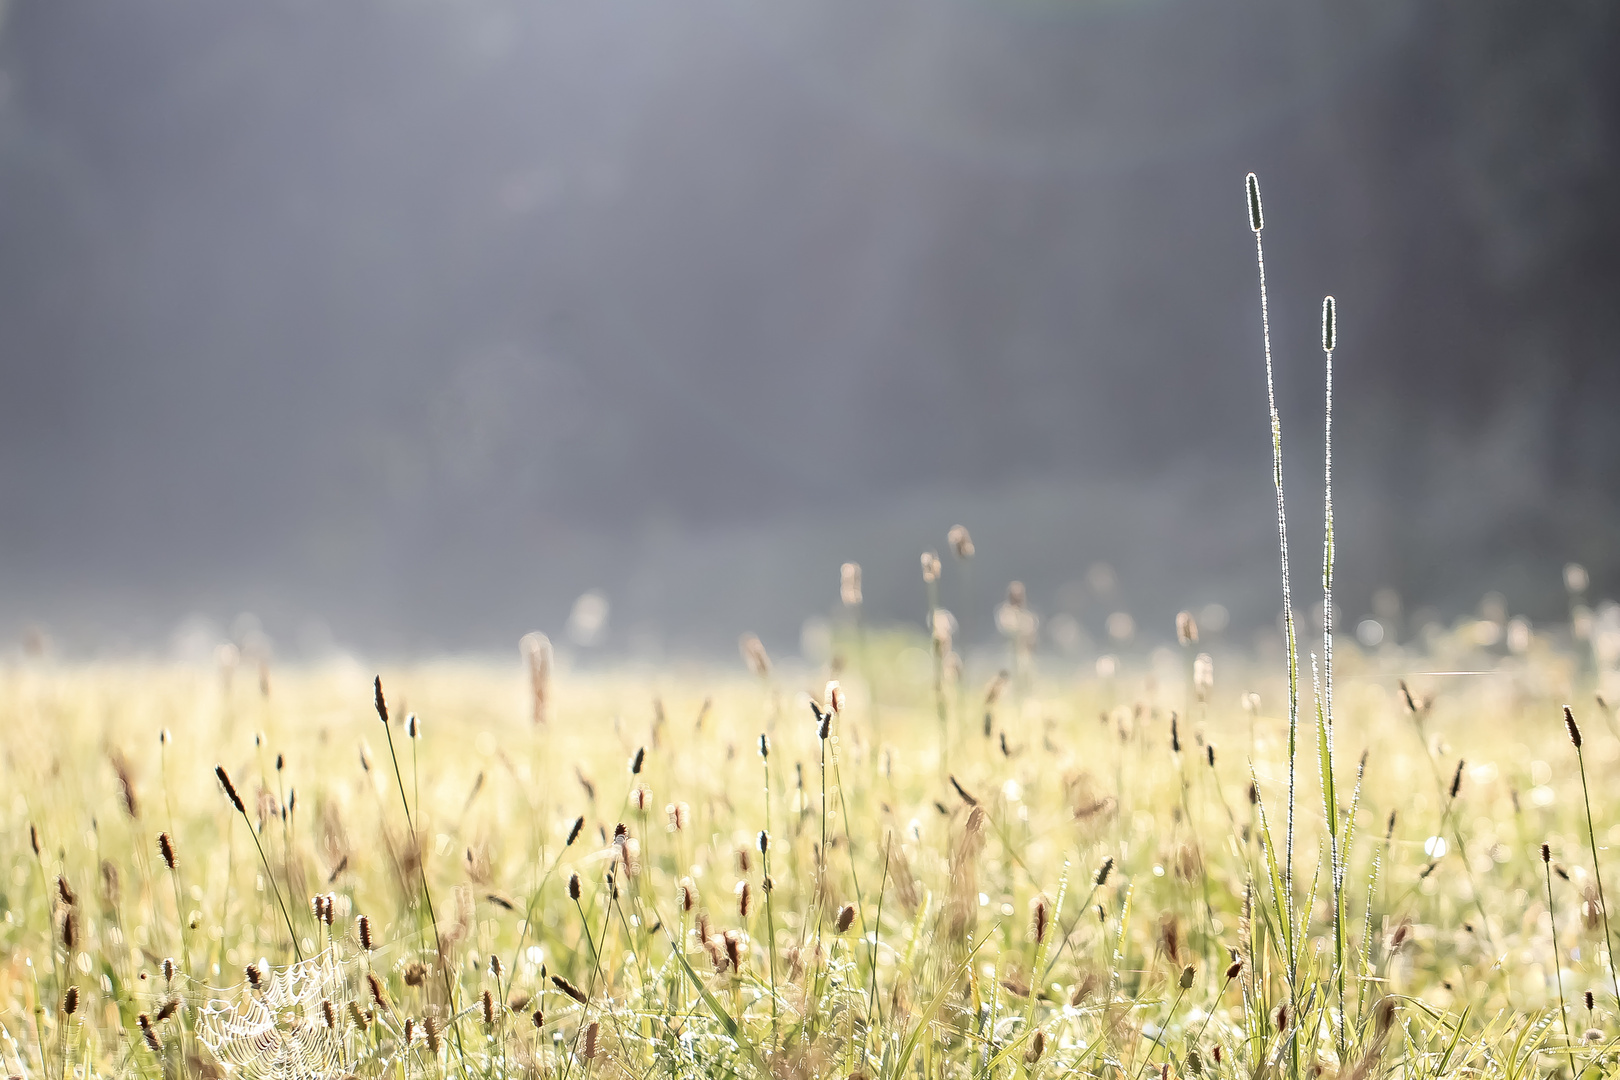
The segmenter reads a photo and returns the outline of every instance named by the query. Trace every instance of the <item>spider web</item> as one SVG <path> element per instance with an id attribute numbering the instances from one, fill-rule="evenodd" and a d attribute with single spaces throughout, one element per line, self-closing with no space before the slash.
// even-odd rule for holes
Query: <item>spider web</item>
<path id="1" fill-rule="evenodd" d="M 198 1005 L 198 1036 L 228 1074 L 250 1080 L 315 1080 L 341 1074 L 348 1021 L 342 1010 L 349 996 L 350 972 L 342 960 L 330 950 L 279 971 L 267 970 L 257 991 L 245 985 L 222 991 Z M 329 1029 L 322 1011 L 322 1000 L 329 1000 L 338 1011 L 337 1024 Z"/>

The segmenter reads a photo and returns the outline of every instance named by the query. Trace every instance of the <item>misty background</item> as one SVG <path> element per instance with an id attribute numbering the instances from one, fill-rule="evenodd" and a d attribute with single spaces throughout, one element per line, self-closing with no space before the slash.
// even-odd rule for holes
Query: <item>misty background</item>
<path id="1" fill-rule="evenodd" d="M 1316 598 L 1320 553 L 1321 295 L 1339 299 L 1335 424 L 1340 606 L 1347 624 L 1401 597 L 1391 634 L 1474 610 L 1489 591 L 1533 621 L 1564 618 L 1563 564 L 1584 563 L 1596 597 L 1620 588 L 1620 301 L 1620 9 L 1610 2 L 1307 0 L 605 0 L 601 2 L 12 0 L 0 20 L 0 637 L 42 628 L 64 654 L 163 653 L 178 639 L 261 630 L 290 658 L 338 647 L 404 657 L 447 651 L 515 652 L 531 628 L 562 638 L 582 593 L 606 600 L 600 655 L 733 656 L 738 633 L 757 630 L 773 651 L 796 652 L 805 619 L 837 609 L 840 562 L 861 562 L 869 618 L 922 625 L 919 555 L 964 523 L 978 547 L 968 583 L 947 554 L 944 601 L 981 640 L 1008 580 L 1023 579 L 1036 612 L 1072 617 L 1072 650 L 1103 649 L 1108 614 L 1131 612 L 1139 645 L 1172 638 L 1176 610 L 1222 605 L 1234 636 L 1272 625 L 1280 606 L 1254 252 L 1241 195 L 1246 171 L 1261 176 L 1296 575 L 1305 608 Z"/>

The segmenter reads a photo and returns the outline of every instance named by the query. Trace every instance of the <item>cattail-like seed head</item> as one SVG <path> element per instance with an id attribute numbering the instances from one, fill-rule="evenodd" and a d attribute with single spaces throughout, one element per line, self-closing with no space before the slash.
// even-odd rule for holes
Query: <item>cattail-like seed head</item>
<path id="1" fill-rule="evenodd" d="M 245 968 L 245 976 L 253 990 L 262 989 L 263 978 L 260 969 L 254 964 L 248 964 Z"/>
<path id="2" fill-rule="evenodd" d="M 1258 181 L 1256 175 L 1252 172 L 1247 174 L 1245 182 L 1250 225 L 1253 232 L 1258 233 L 1263 229 L 1263 215 Z"/>
<path id="3" fill-rule="evenodd" d="M 595 1059 L 597 1053 L 600 1025 L 598 1021 L 592 1021 L 585 1031 L 583 1056 L 587 1062 Z"/>
<path id="4" fill-rule="evenodd" d="M 404 1024 L 404 1042 L 408 1046 L 413 1042 L 416 1025 L 414 1017 L 406 1017 Z"/>
<path id="5" fill-rule="evenodd" d="M 30 845 L 32 850 L 37 859 L 41 854 L 41 848 L 39 840 L 37 828 L 32 822 L 29 826 Z"/>
<path id="6" fill-rule="evenodd" d="M 176 970 L 176 966 L 173 958 L 165 958 L 162 963 L 162 970 L 166 982 L 172 982 Z"/>
<path id="7" fill-rule="evenodd" d="M 956 792 L 961 799 L 970 806 L 975 807 L 979 806 L 979 801 L 964 788 L 953 774 L 948 777 L 949 781 Z"/>
<path id="8" fill-rule="evenodd" d="M 840 597 L 844 606 L 852 608 L 860 606 L 863 601 L 861 568 L 858 563 L 847 562 L 841 565 L 840 580 Z"/>
<path id="9" fill-rule="evenodd" d="M 63 904 L 71 907 L 76 905 L 77 898 L 69 883 L 64 875 L 59 875 L 56 880 L 59 895 Z"/>
<path id="10" fill-rule="evenodd" d="M 638 784 L 630 792 L 630 801 L 632 808 L 641 813 L 646 813 L 652 801 L 652 792 L 646 784 Z"/>
<path id="11" fill-rule="evenodd" d="M 743 960 L 743 941 L 742 936 L 737 930 L 727 930 L 724 935 L 724 946 L 726 955 L 734 971 L 741 972 Z"/>
<path id="12" fill-rule="evenodd" d="M 384 694 L 379 674 L 374 679 L 374 707 L 381 722 L 386 725 L 388 721 L 388 712 Z"/>
<path id="13" fill-rule="evenodd" d="M 1050 909 L 1048 899 L 1043 895 L 1037 895 L 1031 903 L 1031 923 L 1036 945 L 1043 943 L 1047 932 L 1050 915 Z"/>
<path id="14" fill-rule="evenodd" d="M 637 749 L 630 762 L 630 771 L 632 775 L 639 775 L 643 766 L 646 752 L 645 747 L 641 747 Z"/>
<path id="15" fill-rule="evenodd" d="M 1260 793 L 1257 782 L 1251 780 L 1247 789 L 1247 794 L 1248 800 L 1251 805 L 1258 805 L 1260 798 Z"/>
<path id="16" fill-rule="evenodd" d="M 926 584 L 935 584 L 939 579 L 942 567 L 937 553 L 930 551 L 924 551 L 921 556 L 921 567 L 923 578 Z"/>
<path id="17" fill-rule="evenodd" d="M 483 1017 L 483 1021 L 486 1027 L 493 1026 L 495 1020 L 494 1003 L 492 992 L 486 988 L 481 994 L 481 1006 Z"/>
<path id="18" fill-rule="evenodd" d="M 738 908 L 740 916 L 745 918 L 749 915 L 751 906 L 751 887 L 747 881 L 742 881 L 737 884 L 736 891 L 738 902 Z"/>
<path id="19" fill-rule="evenodd" d="M 573 984 L 561 976 L 553 974 L 551 978 L 552 983 L 558 990 L 582 1005 L 589 1003 L 586 995 Z"/>
<path id="20" fill-rule="evenodd" d="M 1544 842 L 1540 847 L 1541 856 L 1544 864 L 1550 864 L 1551 857 L 1549 844 Z"/>
<path id="21" fill-rule="evenodd" d="M 739 641 L 739 650 L 748 668 L 756 677 L 763 678 L 769 676 L 771 669 L 771 661 L 763 644 L 756 634 L 743 634 Z"/>
<path id="22" fill-rule="evenodd" d="M 838 913 L 836 925 L 840 934 L 847 932 L 854 921 L 857 913 L 854 904 L 845 904 Z"/>
<path id="23" fill-rule="evenodd" d="M 683 830 L 688 827 L 690 820 L 690 808 L 688 803 L 683 801 L 675 803 L 671 821 L 677 830 Z"/>
<path id="24" fill-rule="evenodd" d="M 337 1022 L 337 1014 L 336 1009 L 332 1002 L 326 998 L 322 998 L 320 1006 L 323 1021 L 328 1029 L 335 1029 Z"/>
<path id="25" fill-rule="evenodd" d="M 1386 996 L 1380 1000 L 1375 1008 L 1374 1016 L 1375 1020 L 1375 1033 L 1380 1037 L 1388 1033 L 1393 1025 L 1397 1010 L 1397 1000 L 1392 996 Z"/>
<path id="26" fill-rule="evenodd" d="M 69 909 L 63 917 L 61 938 L 64 948 L 70 951 L 74 949 L 77 943 L 77 919 L 75 911 Z"/>
<path id="27" fill-rule="evenodd" d="M 1595 1001 L 1594 992 L 1589 989 L 1584 992 L 1584 1000 L 1586 1008 L 1591 1012 L 1595 1007 Z"/>
<path id="28" fill-rule="evenodd" d="M 696 887 L 691 879 L 683 877 L 678 884 L 678 900 L 683 913 L 689 913 L 696 904 Z"/>
<path id="29" fill-rule="evenodd" d="M 1289 1014 L 1288 1006 L 1284 1004 L 1278 1007 L 1274 1015 L 1274 1020 L 1276 1028 L 1279 1034 L 1286 1032 L 1288 1026 Z"/>
<path id="30" fill-rule="evenodd" d="M 502 977 L 504 970 L 504 966 L 498 955 L 491 953 L 490 955 L 488 969 L 490 976 L 498 980 Z"/>
<path id="31" fill-rule="evenodd" d="M 535 1029 L 542 1029 L 545 1023 L 545 1019 L 543 1011 L 537 1008 L 533 1012 L 531 1016 L 531 1020 Z"/>
<path id="32" fill-rule="evenodd" d="M 235 809 L 240 813 L 245 815 L 245 804 L 230 779 L 223 765 L 216 765 L 216 776 Z"/>
<path id="33" fill-rule="evenodd" d="M 75 986 L 69 986 L 64 994 L 61 1010 L 64 1015 L 71 1016 L 76 1012 L 79 1004 L 79 988 Z M 1590 997 L 1590 991 L 1587 996 Z"/>
<path id="34" fill-rule="evenodd" d="M 581 884 L 579 875 L 576 873 L 572 873 L 568 883 L 568 890 L 569 898 L 574 901 L 579 901 L 581 894 Z"/>
<path id="35" fill-rule="evenodd" d="M 1194 981 L 1197 972 L 1193 966 L 1189 965 L 1182 970 L 1178 984 L 1180 989 L 1184 991 L 1190 988 Z"/>
<path id="36" fill-rule="evenodd" d="M 374 948 L 374 944 L 371 924 L 368 916 L 362 914 L 357 921 L 358 938 L 363 949 L 370 951 Z"/>
<path id="37" fill-rule="evenodd" d="M 430 1053 L 436 1055 L 440 1052 L 441 1044 L 440 1036 L 441 1024 L 437 1017 L 429 1016 L 424 1019 L 423 1025 L 426 1042 Z"/>
<path id="38" fill-rule="evenodd" d="M 582 830 L 585 823 L 585 817 L 582 815 L 575 819 L 566 838 L 565 846 L 572 846 L 578 838 Z"/>
<path id="39" fill-rule="evenodd" d="M 1023 1056 L 1026 1064 L 1033 1065 L 1038 1062 L 1044 1053 L 1046 1042 L 1044 1031 L 1037 1029 L 1031 1038 L 1030 1046 Z"/>
<path id="40" fill-rule="evenodd" d="M 1228 966 L 1225 971 L 1225 979 L 1230 980 L 1237 978 L 1241 972 L 1243 967 L 1243 962 L 1241 957 L 1234 959 Z"/>
<path id="41" fill-rule="evenodd" d="M 1571 742 L 1576 749 L 1580 750 L 1582 746 L 1582 739 L 1581 734 L 1570 707 L 1566 705 L 1563 709 L 1564 718 Z"/>
<path id="42" fill-rule="evenodd" d="M 837 680 L 831 680 L 826 685 L 824 693 L 824 700 L 827 709 L 836 715 L 843 712 L 846 701 L 845 693 L 840 684 Z"/>
<path id="43" fill-rule="evenodd" d="M 1451 799 L 1455 800 L 1458 795 L 1462 781 L 1465 761 L 1459 759 L 1450 788 L 1449 794 Z"/>
<path id="44" fill-rule="evenodd" d="M 1114 864 L 1114 858 L 1111 856 L 1105 858 L 1095 878 L 1095 884 L 1099 887 L 1105 885 L 1107 881 Z"/>
<path id="45" fill-rule="evenodd" d="M 770 842 L 770 836 L 767 830 L 760 830 L 757 839 L 757 845 L 759 850 L 762 855 L 768 853 Z"/>
<path id="46" fill-rule="evenodd" d="M 1330 295 L 1324 298 L 1322 306 L 1322 346 L 1325 352 L 1331 353 L 1336 347 L 1336 303 L 1334 298 Z"/>
<path id="47" fill-rule="evenodd" d="M 959 524 L 951 527 L 947 535 L 948 544 L 956 558 L 965 561 L 971 558 L 975 553 L 975 548 L 968 530 L 965 526 Z"/>
<path id="48" fill-rule="evenodd" d="M 331 893 L 326 893 L 323 914 L 322 918 L 326 926 L 330 927 L 333 925 L 335 914 L 335 894 Z M 338 869 L 340 872 L 344 864 L 340 864 Z"/>
<path id="49" fill-rule="evenodd" d="M 347 1008 L 355 1025 L 363 1030 L 369 1027 L 370 1018 L 360 1007 L 357 1002 L 351 1000 L 347 1002 Z"/>
<path id="50" fill-rule="evenodd" d="M 163 1049 L 163 1044 L 154 1027 L 150 1015 L 141 1012 L 137 1018 L 144 1040 L 153 1053 L 161 1053 Z"/>
<path id="51" fill-rule="evenodd" d="M 1386 833 L 1386 841 L 1392 838 L 1397 821 L 1397 811 L 1392 809 L 1387 820 Z"/>
<path id="52" fill-rule="evenodd" d="M 1179 734 L 1179 720 L 1176 712 L 1171 712 L 1171 743 L 1173 753 L 1179 754 L 1181 751 L 1181 744 Z"/>
<path id="53" fill-rule="evenodd" d="M 770 741 L 767 734 L 761 733 L 758 740 L 758 751 L 761 758 L 768 761 L 770 751 Z"/>
<path id="54" fill-rule="evenodd" d="M 404 967 L 403 978 L 407 986 L 420 987 L 425 983 L 426 971 L 424 965 L 419 962 L 413 962 Z"/>
<path id="55" fill-rule="evenodd" d="M 1216 755 L 1213 742 L 1206 745 L 1206 756 L 1209 767 L 1214 768 Z"/>
<path id="56" fill-rule="evenodd" d="M 1178 643 L 1183 646 L 1197 643 L 1199 639 L 1197 623 L 1191 612 L 1187 611 L 1179 611 L 1176 617 L 1176 631 Z"/>
<path id="57" fill-rule="evenodd" d="M 391 1011 L 385 987 L 380 977 L 374 972 L 367 972 L 367 979 L 370 992 L 373 1000 L 378 1008 L 384 1011 Z"/>
<path id="58" fill-rule="evenodd" d="M 311 898 L 311 906 L 313 914 L 318 922 L 323 922 L 325 913 L 326 902 L 326 898 L 324 894 L 317 894 Z"/>

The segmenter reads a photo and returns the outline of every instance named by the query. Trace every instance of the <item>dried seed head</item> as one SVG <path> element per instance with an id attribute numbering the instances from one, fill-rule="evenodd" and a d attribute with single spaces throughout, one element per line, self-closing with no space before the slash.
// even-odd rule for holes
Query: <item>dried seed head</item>
<path id="1" fill-rule="evenodd" d="M 630 771 L 632 775 L 639 775 L 643 766 L 646 752 L 644 747 L 639 747 L 630 762 Z"/>
<path id="2" fill-rule="evenodd" d="M 1191 612 L 1187 611 L 1179 611 L 1176 617 L 1176 631 L 1178 643 L 1183 646 L 1197 643 L 1199 639 L 1197 623 Z"/>
<path id="3" fill-rule="evenodd" d="M 424 1019 L 423 1027 L 428 1048 L 431 1054 L 437 1055 L 441 1049 L 440 1030 L 440 1023 L 437 1017 L 430 1015 Z"/>
<path id="4" fill-rule="evenodd" d="M 1331 353 L 1336 347 L 1336 302 L 1330 294 L 1324 298 L 1322 306 L 1322 346 L 1325 352 Z"/>
<path id="5" fill-rule="evenodd" d="M 923 578 L 926 584 L 933 584 L 938 581 L 941 573 L 941 562 L 936 552 L 926 551 L 921 554 L 921 568 Z"/>
<path id="6" fill-rule="evenodd" d="M 1589 989 L 1584 992 L 1584 1000 L 1586 1008 L 1591 1011 L 1595 1008 L 1595 1000 L 1593 991 Z"/>
<path id="7" fill-rule="evenodd" d="M 565 846 L 572 846 L 579 836 L 585 823 L 585 817 L 582 815 L 575 819 L 566 838 Z"/>
<path id="8" fill-rule="evenodd" d="M 827 682 L 824 695 L 824 701 L 827 709 L 836 714 L 842 714 L 846 702 L 845 693 L 837 680 Z"/>
<path id="9" fill-rule="evenodd" d="M 77 926 L 76 913 L 70 908 L 63 917 L 61 938 L 64 948 L 70 951 L 74 949 L 77 943 Z"/>
<path id="10" fill-rule="evenodd" d="M 770 752 L 770 741 L 767 734 L 761 733 L 758 740 L 758 753 L 762 759 L 768 760 Z"/>
<path id="11" fill-rule="evenodd" d="M 163 1044 L 155 1030 L 151 1019 L 147 1013 L 141 1013 L 138 1017 L 138 1024 L 142 1032 L 144 1040 L 153 1053 L 161 1053 L 163 1049 Z"/>
<path id="12" fill-rule="evenodd" d="M 29 828 L 30 844 L 32 851 L 36 858 L 41 855 L 41 849 L 37 829 L 35 825 L 30 823 Z"/>
<path id="13" fill-rule="evenodd" d="M 170 1018 L 178 1009 L 181 1003 L 179 997 L 170 997 L 160 1008 L 154 1019 L 157 1022 L 162 1022 Z"/>
<path id="14" fill-rule="evenodd" d="M 374 707 L 381 722 L 386 725 L 388 721 L 388 713 L 380 676 L 375 676 L 374 681 Z"/>
<path id="15" fill-rule="evenodd" d="M 555 974 L 550 977 L 553 985 L 561 992 L 582 1005 L 589 1003 L 586 995 L 573 984 L 561 976 Z"/>
<path id="16" fill-rule="evenodd" d="M 585 1033 L 583 1055 L 586 1061 L 591 1061 L 596 1057 L 600 1026 L 599 1021 L 592 1021 Z"/>
<path id="17" fill-rule="evenodd" d="M 838 933 L 842 934 L 849 930 L 855 919 L 857 913 L 854 904 L 845 904 L 838 913 L 836 924 Z"/>
<path id="18" fill-rule="evenodd" d="M 1212 742 L 1206 745 L 1206 753 L 1208 765 L 1212 768 L 1215 766 L 1215 746 Z"/>
<path id="19" fill-rule="evenodd" d="M 756 677 L 765 678 L 770 674 L 771 662 L 763 644 L 757 635 L 750 633 L 741 636 L 739 640 L 739 650 L 748 668 Z"/>
<path id="20" fill-rule="evenodd" d="M 1570 707 L 1566 705 L 1563 709 L 1563 714 L 1570 739 L 1574 747 L 1579 751 L 1582 746 L 1582 739 L 1581 734 Z"/>
<path id="21" fill-rule="evenodd" d="M 406 723 L 408 738 L 415 740 L 419 736 L 418 719 L 416 714 L 411 713 L 407 715 Z"/>
<path id="22" fill-rule="evenodd" d="M 629 799 L 632 807 L 638 812 L 645 813 L 648 809 L 652 800 L 652 794 L 649 788 L 644 784 L 639 784 L 630 791 Z"/>
<path id="23" fill-rule="evenodd" d="M 1450 797 L 1453 801 L 1457 798 L 1463 778 L 1464 761 L 1459 759 L 1450 788 Z"/>
<path id="24" fill-rule="evenodd" d="M 1550 864 L 1551 857 L 1550 852 L 1550 844 L 1543 842 L 1540 848 L 1541 856 L 1544 864 Z"/>
<path id="25" fill-rule="evenodd" d="M 335 1007 L 329 999 L 323 998 L 321 1002 L 321 1010 L 324 1023 L 328 1029 L 335 1029 L 337 1022 L 337 1012 Z"/>
<path id="26" fill-rule="evenodd" d="M 696 888 L 694 882 L 689 878 L 682 877 L 678 885 L 678 900 L 683 913 L 691 912 L 696 902 Z"/>
<path id="27" fill-rule="evenodd" d="M 426 968 L 419 962 L 412 962 L 405 967 L 403 974 L 403 979 L 407 986 L 420 987 L 426 982 Z"/>
<path id="28" fill-rule="evenodd" d="M 481 1006 L 483 1017 L 483 1021 L 486 1027 L 493 1026 L 495 1020 L 494 1003 L 493 996 L 490 990 L 486 989 L 481 993 Z"/>
<path id="29" fill-rule="evenodd" d="M 1042 1030 L 1037 1029 L 1032 1036 L 1029 1048 L 1023 1056 L 1026 1064 L 1033 1065 L 1038 1062 L 1044 1053 L 1046 1042 L 1046 1036 Z"/>
<path id="30" fill-rule="evenodd" d="M 504 970 L 503 964 L 498 955 L 492 953 L 489 958 L 488 971 L 490 976 L 498 980 L 502 977 Z"/>
<path id="31" fill-rule="evenodd" d="M 1241 956 L 1233 960 L 1226 969 L 1225 974 L 1225 979 L 1230 980 L 1237 978 L 1241 972 L 1243 967 L 1243 962 Z"/>
<path id="32" fill-rule="evenodd" d="M 1172 752 L 1178 754 L 1181 752 L 1181 745 L 1179 735 L 1179 725 L 1177 713 L 1172 712 L 1170 717 L 1171 721 L 1170 728 Z"/>
<path id="33" fill-rule="evenodd" d="M 384 984 L 379 976 L 374 972 L 367 972 L 367 979 L 370 992 L 373 1000 L 378 1008 L 384 1011 L 391 1011 Z"/>
<path id="34" fill-rule="evenodd" d="M 738 908 L 740 916 L 745 918 L 749 915 L 751 907 L 751 887 L 747 881 L 740 881 L 736 887 L 736 893 L 738 900 Z"/>
<path id="35" fill-rule="evenodd" d="M 59 875 L 56 880 L 57 887 L 62 903 L 70 907 L 75 906 L 77 902 L 77 897 L 64 875 Z"/>
<path id="36" fill-rule="evenodd" d="M 245 969 L 245 975 L 250 985 L 254 989 L 262 989 L 262 984 L 263 980 L 261 970 L 254 964 L 248 964 Z"/>
<path id="37" fill-rule="evenodd" d="M 1274 1015 L 1274 1020 L 1276 1028 L 1279 1034 L 1286 1032 L 1288 1026 L 1289 1014 L 1288 1006 L 1284 1004 L 1278 1007 Z"/>
<path id="38" fill-rule="evenodd" d="M 1192 987 L 1196 973 L 1194 966 L 1188 965 L 1182 970 L 1179 981 L 1179 988 L 1184 991 Z"/>
<path id="39" fill-rule="evenodd" d="M 579 875 L 576 873 L 572 873 L 568 883 L 568 890 L 569 898 L 574 901 L 579 901 L 581 894 L 581 884 Z"/>
<path id="40" fill-rule="evenodd" d="M 758 833 L 757 840 L 757 846 L 762 856 L 768 852 L 770 843 L 770 837 L 768 831 L 762 830 Z"/>
<path id="41" fill-rule="evenodd" d="M 323 920 L 326 926 L 330 927 L 333 925 L 335 914 L 335 895 L 329 892 L 325 897 Z M 340 871 L 346 863 L 346 855 L 345 858 L 345 863 L 340 863 L 338 870 Z M 333 876 L 335 878 L 335 872 Z"/>
<path id="42" fill-rule="evenodd" d="M 840 597 L 844 606 L 852 608 L 860 606 L 863 599 L 861 569 L 858 563 L 847 562 L 841 565 L 840 582 Z"/>
<path id="43" fill-rule="evenodd" d="M 1105 858 L 1095 878 L 1095 884 L 1099 887 L 1105 885 L 1107 881 L 1114 864 L 1114 858 L 1111 856 Z"/>
<path id="44" fill-rule="evenodd" d="M 948 544 L 956 558 L 964 561 L 971 558 L 975 553 L 975 548 L 969 532 L 966 527 L 959 524 L 951 527 L 947 536 Z"/>
<path id="45" fill-rule="evenodd" d="M 966 790 L 952 774 L 948 777 L 951 784 L 961 799 L 971 807 L 978 807 L 979 801 Z"/>
<path id="46" fill-rule="evenodd" d="M 678 830 L 683 830 L 688 827 L 690 820 L 690 808 L 688 803 L 683 801 L 675 803 L 670 811 L 671 824 Z"/>
<path id="47" fill-rule="evenodd" d="M 404 1042 L 408 1047 L 412 1042 L 414 1037 L 415 1021 L 414 1017 L 406 1017 L 404 1024 Z"/>
<path id="48" fill-rule="evenodd" d="M 77 986 L 69 986 L 64 995 L 61 1009 L 64 1015 L 71 1016 L 76 1012 L 79 1004 L 79 990 Z"/>
<path id="49" fill-rule="evenodd" d="M 727 930 L 724 936 L 724 944 L 725 952 L 733 970 L 740 972 L 743 960 L 743 941 L 742 936 L 737 930 Z"/>
<path id="50" fill-rule="evenodd" d="M 216 765 L 216 775 L 224 790 L 237 812 L 245 815 L 245 806 L 242 799 L 230 779 L 223 765 Z"/>
<path id="51" fill-rule="evenodd" d="M 355 1025 L 363 1030 L 369 1027 L 370 1017 L 364 1012 L 355 1001 L 351 1000 L 347 1002 L 347 1008 Z"/>
<path id="52" fill-rule="evenodd" d="M 1036 945 L 1043 943 L 1047 932 L 1050 915 L 1050 909 L 1048 899 L 1043 895 L 1038 895 L 1031 901 L 1031 923 Z"/>
<path id="53" fill-rule="evenodd" d="M 357 930 L 360 943 L 365 951 L 371 951 L 374 947 L 373 935 L 369 917 L 365 915 L 360 915 L 357 921 Z"/>
<path id="54" fill-rule="evenodd" d="M 165 958 L 162 963 L 162 969 L 166 983 L 173 980 L 176 968 L 173 958 Z"/>
<path id="55" fill-rule="evenodd" d="M 1375 1020 L 1375 1032 L 1380 1038 L 1388 1033 L 1393 1025 L 1396 1015 L 1398 1003 L 1393 996 L 1386 996 L 1380 1000 L 1375 1008 L 1374 1016 Z"/>
<path id="56" fill-rule="evenodd" d="M 531 1019 L 534 1026 L 537 1030 L 543 1028 L 545 1021 L 544 1012 L 540 1009 L 535 1009 L 532 1014 Z"/>
<path id="57" fill-rule="evenodd" d="M 1257 176 L 1252 172 L 1247 174 L 1245 182 L 1250 225 L 1252 230 L 1258 234 L 1263 228 L 1263 215 Z"/>

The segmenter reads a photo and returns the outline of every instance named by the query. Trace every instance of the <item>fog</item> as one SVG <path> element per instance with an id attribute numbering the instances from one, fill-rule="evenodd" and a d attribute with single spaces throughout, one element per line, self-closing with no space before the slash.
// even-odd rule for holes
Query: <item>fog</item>
<path id="1" fill-rule="evenodd" d="M 1355 621 L 1381 586 L 1440 620 L 1474 609 L 1489 591 L 1537 622 L 1564 615 L 1563 564 L 1585 563 L 1595 597 L 1620 589 L 1619 204 L 1620 15 L 1612 4 L 1130 0 L 610 0 L 606 2 L 35 0 L 7 4 L 0 28 L 0 636 L 41 627 L 64 654 L 163 653 L 175 640 L 261 628 L 289 658 L 343 647 L 382 656 L 514 650 L 531 628 L 562 638 L 576 598 L 594 589 L 609 602 L 599 656 L 726 656 L 743 630 L 791 653 L 806 619 L 837 608 L 839 564 L 861 562 L 870 619 L 921 625 L 919 557 L 959 521 L 974 532 L 970 583 L 948 565 L 947 600 L 978 639 L 1006 582 L 1022 579 L 1038 612 L 1069 613 L 1098 649 L 1109 612 L 1130 611 L 1142 645 L 1171 637 L 1178 608 L 1221 604 L 1242 641 L 1280 608 L 1254 248 L 1243 205 L 1243 174 L 1260 174 L 1297 579 L 1310 602 L 1321 540 L 1321 295 L 1339 299 L 1335 432 L 1341 609 Z"/>

